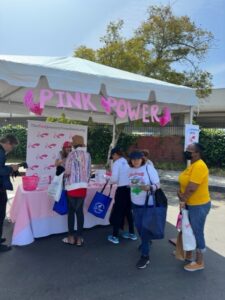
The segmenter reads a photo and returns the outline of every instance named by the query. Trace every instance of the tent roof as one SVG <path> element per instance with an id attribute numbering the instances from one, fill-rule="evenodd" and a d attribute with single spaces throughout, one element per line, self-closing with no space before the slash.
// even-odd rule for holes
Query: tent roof
<path id="1" fill-rule="evenodd" d="M 107 115 L 100 104 L 100 95 L 105 95 L 121 99 L 128 99 L 132 101 L 132 106 L 137 107 L 138 103 L 155 103 L 162 107 L 168 105 L 173 113 L 190 112 L 190 108 L 198 104 L 194 89 L 176 85 L 106 66 L 82 59 L 71 57 L 50 57 L 28 56 L 10 56 L 0 55 L 0 112 L 5 113 L 28 115 L 30 114 L 22 104 L 25 93 L 28 88 L 34 88 L 36 95 L 40 89 L 51 87 L 51 89 L 60 91 L 88 93 L 92 95 L 92 99 L 99 111 L 94 111 L 90 110 L 86 111 L 75 108 L 62 108 L 67 117 L 78 120 L 87 121 L 91 115 L 93 122 L 114 124 L 115 120 L 113 114 Z M 57 117 L 61 115 L 62 110 L 56 107 L 57 103 L 56 97 L 47 103 L 43 112 L 43 116 L 53 116 Z M 122 119 L 116 118 L 116 124 L 121 123 L 128 122 L 128 117 Z"/>
<path id="2" fill-rule="evenodd" d="M 69 91 L 75 91 L 84 92 L 92 94 L 99 94 L 104 85 L 108 95 L 114 97 L 137 100 L 147 101 L 149 97 L 150 92 L 154 91 L 158 102 L 178 104 L 180 105 L 197 106 L 197 99 L 195 95 L 195 90 L 190 88 L 169 83 L 143 76 L 129 72 L 106 66 L 86 60 L 73 57 L 53 57 L 31 56 L 14 56 L 0 55 L 0 79 L 5 81 L 10 84 L 15 86 L 32 87 L 37 87 L 41 75 L 47 78 L 49 86 L 53 89 Z"/>

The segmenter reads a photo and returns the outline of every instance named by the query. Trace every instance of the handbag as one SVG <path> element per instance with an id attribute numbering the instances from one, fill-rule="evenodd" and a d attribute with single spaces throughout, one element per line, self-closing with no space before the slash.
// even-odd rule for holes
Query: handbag
<path id="1" fill-rule="evenodd" d="M 196 249 L 196 240 L 194 235 L 193 232 L 189 219 L 188 214 L 188 210 L 186 209 L 182 209 L 182 233 L 183 249 L 186 251 L 191 251 Z"/>
<path id="2" fill-rule="evenodd" d="M 181 231 L 182 225 L 182 215 L 181 211 L 180 211 L 177 217 L 176 227 L 179 232 Z"/>
<path id="3" fill-rule="evenodd" d="M 103 219 L 104 219 L 106 215 L 112 200 L 112 198 L 110 197 L 112 186 L 111 184 L 110 186 L 110 190 L 108 195 L 103 194 L 104 191 L 108 183 L 108 181 L 107 181 L 100 192 L 97 191 L 95 194 L 94 198 L 92 200 L 88 209 L 88 212 L 95 216 L 96 217 Z"/>
<path id="4" fill-rule="evenodd" d="M 163 206 L 167 207 L 168 205 L 168 200 L 164 192 L 161 188 L 157 188 L 153 195 L 154 199 L 155 197 L 156 206 Z M 150 184 L 152 184 L 148 170 L 147 166 L 146 165 L 146 170 L 148 175 Z"/>
<path id="5" fill-rule="evenodd" d="M 165 198 L 162 203 L 160 198 L 163 194 L 163 199 L 165 195 L 161 189 L 157 189 L 162 191 L 158 193 L 159 198 L 157 200 L 156 193 L 153 194 L 153 204 L 154 205 L 148 206 L 148 202 L 150 194 L 151 193 L 147 192 L 146 197 L 144 209 L 142 222 L 142 226 L 148 230 L 150 235 L 151 240 L 152 239 L 163 239 L 164 237 L 165 226 L 166 222 L 167 210 L 167 200 L 165 206 Z M 147 165 L 146 168 L 148 175 L 150 183 L 151 184 L 150 176 L 147 169 Z"/>
<path id="6" fill-rule="evenodd" d="M 167 198 L 165 194 L 161 188 L 160 188 L 156 190 L 154 194 L 156 203 L 156 206 L 163 206 L 167 207 L 168 206 L 168 202 Z"/>
<path id="7" fill-rule="evenodd" d="M 166 221 L 167 211 L 167 207 L 163 206 L 156 206 L 155 199 L 154 201 L 154 205 L 150 206 L 145 205 L 143 208 L 144 209 L 142 221 L 142 226 L 149 231 L 150 237 L 152 239 L 162 239 L 164 238 L 164 234 Z M 147 192 L 146 203 L 147 203 L 149 196 Z"/>
<path id="8" fill-rule="evenodd" d="M 185 259 L 185 252 L 183 248 L 182 235 L 182 234 L 181 230 L 178 234 L 176 242 L 176 246 L 175 255 L 176 259 L 184 261 Z"/>
<path id="9" fill-rule="evenodd" d="M 63 215 L 67 214 L 68 210 L 67 193 L 67 191 L 66 190 L 62 190 L 62 191 L 59 201 L 54 203 L 53 210 L 58 213 L 58 214 Z"/>
<path id="10" fill-rule="evenodd" d="M 63 188 L 63 179 L 64 173 L 62 173 L 58 176 L 54 176 L 54 177 L 51 183 L 48 188 L 48 193 L 49 197 L 50 197 L 56 202 L 60 200 L 61 195 Z"/>

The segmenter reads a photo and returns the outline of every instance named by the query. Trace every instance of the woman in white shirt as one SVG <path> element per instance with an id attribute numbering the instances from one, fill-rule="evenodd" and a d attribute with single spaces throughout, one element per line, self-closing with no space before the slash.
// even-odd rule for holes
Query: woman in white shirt
<path id="1" fill-rule="evenodd" d="M 147 205 L 149 206 L 153 205 L 153 197 L 151 193 L 160 187 L 159 178 L 158 174 L 154 166 L 147 163 L 144 157 L 143 152 L 137 150 L 130 153 L 130 162 L 129 160 L 130 168 L 128 174 L 130 184 L 131 188 L 131 199 L 133 207 L 134 221 L 138 232 L 141 239 L 141 244 L 140 248 L 141 252 L 141 257 L 136 265 L 138 269 L 145 268 L 149 263 L 149 249 L 151 237 L 149 231 L 143 227 L 143 214 L 144 210 L 142 209 L 145 205 L 147 199 Z M 150 196 L 148 196 L 150 191 Z"/>
<path id="2" fill-rule="evenodd" d="M 128 175 L 129 166 L 127 160 L 123 156 L 121 149 L 114 147 L 111 152 L 111 159 L 113 159 L 112 175 L 110 180 L 111 184 L 117 184 L 117 187 L 115 195 L 115 201 L 110 218 L 110 222 L 113 226 L 113 234 L 108 236 L 108 241 L 109 241 L 115 244 L 119 244 L 119 232 L 120 228 L 122 228 L 124 223 L 124 219 L 127 218 L 129 228 L 129 232 L 123 232 L 122 237 L 128 239 L 137 240 L 137 236 L 134 233 L 133 217 L 132 215 L 131 206 L 130 189 Z"/>

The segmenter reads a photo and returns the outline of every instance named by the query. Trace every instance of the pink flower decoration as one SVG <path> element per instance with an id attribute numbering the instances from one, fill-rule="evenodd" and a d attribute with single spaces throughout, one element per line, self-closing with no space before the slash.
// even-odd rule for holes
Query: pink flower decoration
<path id="1" fill-rule="evenodd" d="M 32 90 L 28 90 L 25 95 L 24 98 L 24 105 L 27 107 L 30 112 L 32 112 L 37 115 L 42 115 L 43 110 L 44 109 L 40 108 L 40 102 L 36 103 L 33 101 L 34 95 L 33 97 L 33 92 Z"/>
<path id="2" fill-rule="evenodd" d="M 107 100 L 103 97 L 101 97 L 101 106 L 106 110 L 104 111 L 108 114 L 110 114 L 111 108 L 110 110 L 110 106 Z"/>
<path id="3" fill-rule="evenodd" d="M 164 126 L 171 121 L 171 113 L 169 107 L 164 107 L 163 110 L 163 115 L 160 117 L 159 118 L 160 122 L 159 122 L 161 126 Z"/>

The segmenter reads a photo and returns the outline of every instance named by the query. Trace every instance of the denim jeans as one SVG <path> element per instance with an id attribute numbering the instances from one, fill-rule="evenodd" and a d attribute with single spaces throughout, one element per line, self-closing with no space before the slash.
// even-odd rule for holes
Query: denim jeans
<path id="1" fill-rule="evenodd" d="M 135 225 L 137 229 L 139 235 L 141 239 L 141 246 L 140 248 L 142 256 L 149 256 L 150 246 L 151 239 L 151 235 L 150 231 L 142 226 L 143 221 L 143 217 L 145 209 L 144 207 L 139 207 L 135 205 L 133 205 L 133 212 Z"/>
<path id="2" fill-rule="evenodd" d="M 208 203 L 201 205 L 187 205 L 187 208 L 189 212 L 189 218 L 191 226 L 196 239 L 196 248 L 201 252 L 205 252 L 206 248 L 205 243 L 204 233 L 204 229 L 206 218 L 210 210 L 211 206 L 211 202 L 208 202 Z"/>

